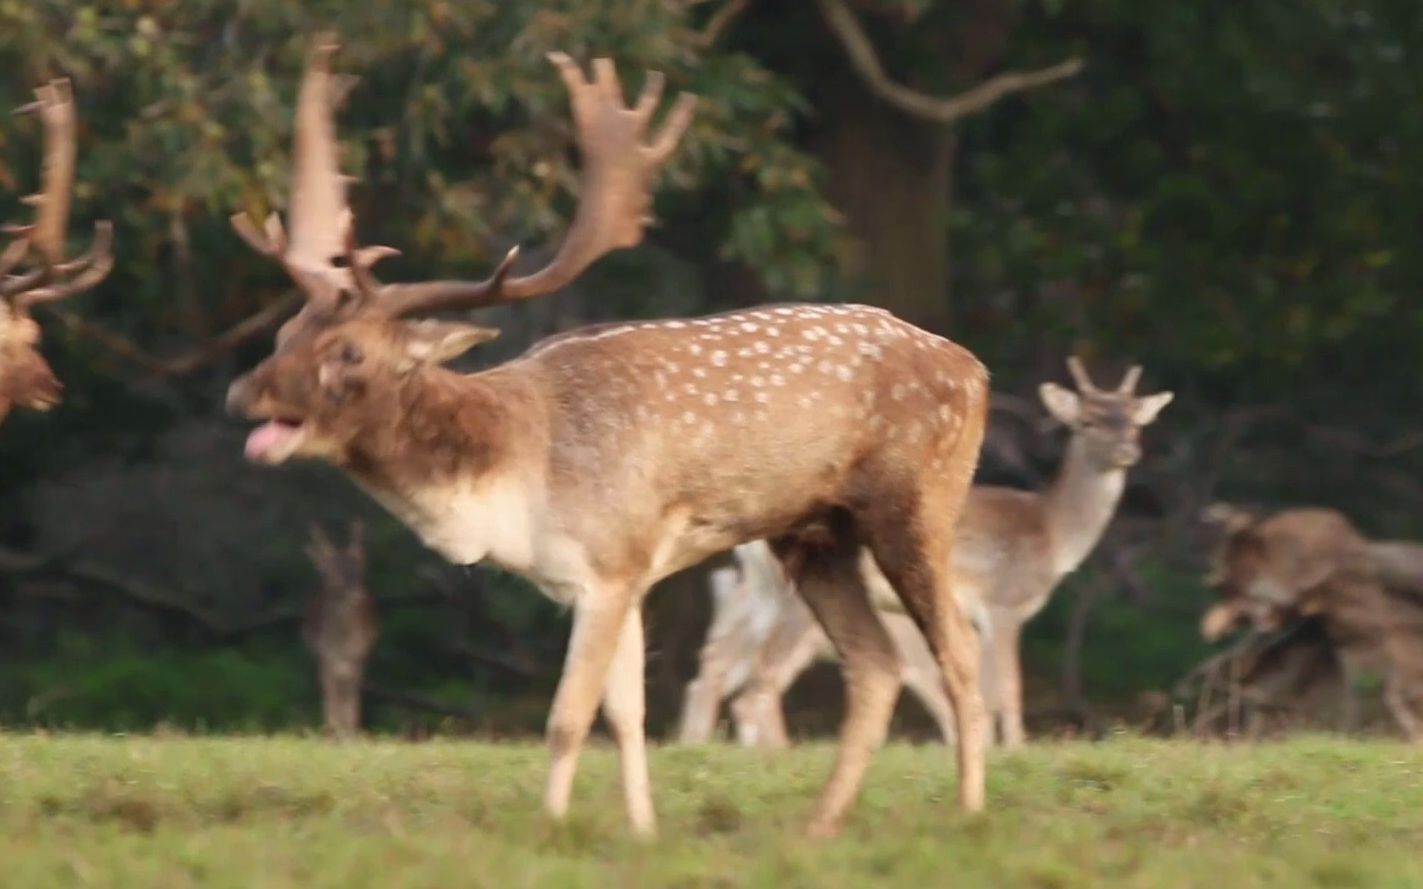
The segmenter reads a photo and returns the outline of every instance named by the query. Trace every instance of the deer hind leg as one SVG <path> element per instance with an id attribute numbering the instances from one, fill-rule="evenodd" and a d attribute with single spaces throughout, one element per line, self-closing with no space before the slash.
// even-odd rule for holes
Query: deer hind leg
<path id="1" fill-rule="evenodd" d="M 950 588 L 949 575 L 951 530 L 957 519 L 957 509 L 932 509 L 881 500 L 865 525 L 870 547 L 880 569 L 919 627 L 942 672 L 943 680 L 955 718 L 958 739 L 959 801 L 965 812 L 981 811 L 985 800 L 985 754 L 987 725 L 979 683 L 979 636 Z"/>
<path id="2" fill-rule="evenodd" d="M 994 634 L 988 645 L 993 664 L 994 684 L 997 696 L 996 706 L 1004 746 L 1010 748 L 1022 746 L 1027 739 L 1023 718 L 1022 689 L 1020 658 L 1020 625 L 1015 618 L 1006 617 L 994 622 Z"/>
<path id="3" fill-rule="evenodd" d="M 341 670 L 336 680 L 339 691 L 337 698 L 337 705 L 339 728 L 342 737 L 353 737 L 360 732 L 360 712 L 362 681 L 361 669 L 358 667 Z"/>
<path id="4" fill-rule="evenodd" d="M 766 639 L 755 654 L 750 676 L 742 692 L 733 701 L 731 707 L 739 742 L 746 746 L 784 748 L 790 745 L 781 701 L 785 693 L 799 675 L 812 663 L 823 647 L 823 639 L 809 610 L 800 601 L 790 601 L 782 610 Z"/>
<path id="5" fill-rule="evenodd" d="M 655 817 L 651 798 L 645 739 L 644 639 L 641 610 L 634 607 L 629 611 L 619 637 L 609 674 L 603 704 L 605 718 L 618 748 L 621 775 L 627 811 L 634 832 L 648 837 L 655 833 Z"/>
<path id="6" fill-rule="evenodd" d="M 611 666 L 630 612 L 636 607 L 637 599 L 627 588 L 603 587 L 585 590 L 575 604 L 573 626 L 563 671 L 550 712 L 547 731 L 551 762 L 544 802 L 545 812 L 555 820 L 562 820 L 567 814 L 578 758 L 605 688 Z M 644 678 L 639 673 L 634 680 L 640 686 Z"/>
<path id="7" fill-rule="evenodd" d="M 891 640 L 872 604 L 858 569 L 858 542 L 848 519 L 835 529 L 833 541 L 827 546 L 805 544 L 793 540 L 777 542 L 775 548 L 788 565 L 797 589 L 839 654 L 845 682 L 845 710 L 833 769 L 820 797 L 809 828 L 811 836 L 826 837 L 837 834 L 847 812 L 858 793 L 869 759 L 885 739 L 899 686 L 898 658 Z"/>

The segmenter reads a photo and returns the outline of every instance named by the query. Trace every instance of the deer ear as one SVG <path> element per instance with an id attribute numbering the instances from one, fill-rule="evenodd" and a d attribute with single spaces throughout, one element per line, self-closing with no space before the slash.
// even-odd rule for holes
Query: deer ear
<path id="1" fill-rule="evenodd" d="M 406 356 L 418 364 L 440 364 L 457 357 L 476 345 L 497 338 L 499 330 L 465 323 L 423 320 L 406 323 Z"/>
<path id="2" fill-rule="evenodd" d="M 1069 426 L 1075 426 L 1080 418 L 1080 400 L 1077 394 L 1065 388 L 1054 383 L 1048 382 L 1040 385 L 1039 390 L 1040 398 L 1051 415 L 1061 422 Z"/>
<path id="3" fill-rule="evenodd" d="M 1136 399 L 1132 419 L 1137 426 L 1144 426 L 1153 422 L 1159 414 L 1174 398 L 1174 393 L 1168 391 Z"/>

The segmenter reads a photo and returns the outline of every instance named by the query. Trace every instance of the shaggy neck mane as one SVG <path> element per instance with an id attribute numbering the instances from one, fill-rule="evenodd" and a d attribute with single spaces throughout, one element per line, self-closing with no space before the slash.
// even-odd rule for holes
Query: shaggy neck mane
<path id="1" fill-rule="evenodd" d="M 342 467 L 366 484 L 398 494 L 483 476 L 514 456 L 510 445 L 526 433 L 517 410 L 510 410 L 518 400 L 530 397 L 494 371 L 465 376 L 440 367 L 426 367 L 408 374 L 383 393 L 372 392 L 361 427 L 349 448 Z"/>

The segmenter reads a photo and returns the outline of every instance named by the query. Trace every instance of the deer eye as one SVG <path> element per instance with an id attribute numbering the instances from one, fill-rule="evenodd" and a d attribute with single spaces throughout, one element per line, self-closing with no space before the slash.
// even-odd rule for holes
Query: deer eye
<path id="1" fill-rule="evenodd" d="M 351 343 L 344 343 L 339 352 L 339 359 L 344 363 L 352 365 L 360 364 L 363 360 L 364 356 L 362 351 L 359 346 Z"/>

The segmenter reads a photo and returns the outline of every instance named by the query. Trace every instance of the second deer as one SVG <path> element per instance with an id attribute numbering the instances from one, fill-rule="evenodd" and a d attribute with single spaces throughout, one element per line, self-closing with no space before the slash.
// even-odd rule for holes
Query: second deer
<path id="1" fill-rule="evenodd" d="M 1173 398 L 1171 392 L 1136 396 L 1140 367 L 1132 367 L 1116 391 L 1096 387 L 1079 359 L 1067 361 L 1079 391 L 1075 392 L 1050 382 L 1040 386 L 1040 397 L 1050 413 L 1072 431 L 1057 477 L 1045 492 L 1030 492 L 995 486 L 976 486 L 970 491 L 959 523 L 951 563 L 956 586 L 984 608 L 984 693 L 1005 745 L 1014 746 L 1025 741 L 1019 645 L 1021 627 L 1043 608 L 1059 581 L 1078 566 L 1093 549 L 1114 514 L 1125 486 L 1126 471 L 1140 459 L 1139 434 Z M 743 576 L 714 599 L 714 617 L 700 659 L 698 676 L 687 686 L 680 739 L 694 743 L 710 736 L 721 699 L 746 684 L 731 706 L 740 742 L 783 747 L 788 741 L 780 702 L 785 691 L 815 659 L 833 656 L 833 650 L 784 580 L 760 564 L 765 559 L 750 545 L 737 550 Z M 924 704 L 947 742 L 954 739 L 951 703 L 943 691 L 922 638 L 897 609 L 893 596 L 875 596 L 902 656 L 902 681 Z M 871 590 L 886 588 L 873 561 L 864 563 L 865 580 Z"/>

